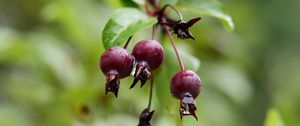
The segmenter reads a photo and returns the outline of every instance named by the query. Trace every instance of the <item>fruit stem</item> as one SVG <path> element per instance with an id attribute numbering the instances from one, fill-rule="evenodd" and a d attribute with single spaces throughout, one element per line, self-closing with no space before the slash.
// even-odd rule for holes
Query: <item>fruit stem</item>
<path id="1" fill-rule="evenodd" d="M 153 85 L 154 82 L 153 81 L 154 79 L 152 75 L 150 82 L 150 94 L 149 99 L 148 108 L 150 111 L 152 101 L 153 89 L 154 83 Z"/>
<path id="2" fill-rule="evenodd" d="M 159 9 L 160 11 L 159 7 L 158 2 L 157 0 L 146 0 L 144 6 L 145 4 L 145 9 L 147 14 L 150 16 L 155 16 L 158 11 Z M 154 8 L 155 9 L 151 12 L 149 4 L 151 4 Z"/>
<path id="3" fill-rule="evenodd" d="M 125 45 L 124 44 L 124 49 L 126 49 L 129 43 L 133 36 L 130 36 L 127 41 Z"/>
<path id="4" fill-rule="evenodd" d="M 154 4 L 155 8 L 155 9 L 159 9 L 159 5 L 158 0 L 152 0 Z"/>
<path id="5" fill-rule="evenodd" d="M 176 46 L 173 38 L 169 30 L 168 30 L 166 25 L 162 25 L 164 29 L 167 33 L 173 47 L 176 54 L 177 58 L 178 59 L 181 70 L 185 70 L 184 65 L 181 58 L 180 57 Z M 165 18 L 164 20 L 166 20 Z"/>
<path id="6" fill-rule="evenodd" d="M 180 19 L 181 22 L 183 20 L 182 16 L 178 10 L 172 5 L 168 4 L 166 4 L 166 6 L 165 4 L 161 10 L 161 13 L 163 13 L 167 7 L 169 7 L 173 9 L 178 15 Z"/>
<path id="7" fill-rule="evenodd" d="M 157 24 L 154 24 L 152 30 L 152 35 L 151 39 L 154 40 L 156 34 L 157 28 Z"/>
<path id="8" fill-rule="evenodd" d="M 147 14 L 149 15 L 153 15 L 149 8 L 149 1 L 147 0 L 145 3 L 145 9 Z"/>

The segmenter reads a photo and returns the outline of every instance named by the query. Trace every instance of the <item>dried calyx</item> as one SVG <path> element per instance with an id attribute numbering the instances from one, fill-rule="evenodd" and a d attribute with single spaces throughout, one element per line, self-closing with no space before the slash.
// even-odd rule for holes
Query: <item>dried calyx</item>
<path id="1" fill-rule="evenodd" d="M 144 109 L 139 118 L 139 122 L 138 126 L 151 126 L 151 123 L 150 122 L 153 116 L 154 112 L 154 110 L 152 111 L 151 112 L 149 108 L 145 108 L 147 109 Z"/>
<path id="2" fill-rule="evenodd" d="M 118 93 L 120 82 L 119 76 L 117 72 L 113 70 L 109 72 L 108 73 L 106 77 L 105 93 L 106 95 L 108 92 L 112 92 L 117 98 L 118 94 Z"/>
<path id="3" fill-rule="evenodd" d="M 181 101 L 179 110 L 180 112 L 180 114 L 181 120 L 183 116 L 190 115 L 194 116 L 196 119 L 197 120 L 198 120 L 197 116 L 195 112 L 197 110 L 196 101 L 195 103 L 194 99 L 190 93 L 185 93 L 183 99 Z"/>
<path id="4" fill-rule="evenodd" d="M 163 25 L 166 25 L 171 28 L 169 30 L 173 31 L 173 33 L 177 35 L 178 38 L 182 39 L 186 39 L 190 38 L 194 40 L 196 39 L 192 36 L 191 32 L 189 32 L 189 28 L 192 26 L 202 18 L 198 17 L 193 19 L 192 19 L 187 22 L 186 22 L 183 20 L 174 21 L 170 20 L 166 23 L 163 23 Z"/>
<path id="5" fill-rule="evenodd" d="M 133 77 L 134 75 L 134 80 L 131 86 L 130 85 L 130 89 L 134 87 L 139 80 L 141 81 L 141 87 L 143 87 L 143 86 L 146 82 L 149 78 L 150 79 L 151 74 L 149 65 L 146 62 L 142 61 L 137 64 Z"/>
<path id="6" fill-rule="evenodd" d="M 182 39 L 186 39 L 190 38 L 194 40 L 196 39 L 192 36 L 191 32 L 189 32 L 189 28 L 201 19 L 200 17 L 195 18 L 190 20 L 187 22 L 183 20 L 182 16 L 178 10 L 172 5 L 168 4 L 166 4 L 161 10 L 158 17 L 159 17 L 162 19 L 158 20 L 160 21 L 160 24 L 165 25 L 171 28 L 169 30 L 173 31 L 173 33 L 177 35 L 178 38 Z M 179 20 L 173 20 L 165 15 L 164 12 L 167 7 L 169 7 L 175 11 L 178 15 L 179 16 Z M 162 17 L 166 19 L 166 22 L 164 22 Z"/>

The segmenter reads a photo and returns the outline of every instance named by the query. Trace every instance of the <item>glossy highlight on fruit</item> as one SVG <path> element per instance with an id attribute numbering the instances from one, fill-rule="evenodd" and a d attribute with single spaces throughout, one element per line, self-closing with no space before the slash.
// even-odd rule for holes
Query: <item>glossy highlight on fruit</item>
<path id="1" fill-rule="evenodd" d="M 134 59 L 125 49 L 117 46 L 115 46 L 108 49 L 101 55 L 99 64 L 102 71 L 105 75 L 106 77 L 106 83 L 105 94 L 107 94 L 109 92 L 113 92 L 117 98 L 120 81 L 120 79 L 121 79 L 130 75 L 131 71 L 133 67 L 133 63 Z"/>
<path id="2" fill-rule="evenodd" d="M 134 75 L 135 78 L 133 83 L 130 88 L 133 88 L 138 81 L 140 80 L 141 82 L 141 88 L 145 83 L 151 76 L 151 71 L 158 68 L 162 63 L 164 58 L 164 52 L 162 46 L 155 40 L 142 40 L 135 45 L 132 51 L 132 55 L 134 56 L 137 63 Z"/>

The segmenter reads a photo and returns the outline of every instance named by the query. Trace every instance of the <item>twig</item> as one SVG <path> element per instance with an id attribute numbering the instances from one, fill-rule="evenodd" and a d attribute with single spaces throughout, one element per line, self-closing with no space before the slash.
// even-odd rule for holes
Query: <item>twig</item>
<path id="1" fill-rule="evenodd" d="M 133 36 L 130 36 L 127 41 L 125 45 L 124 44 L 124 49 L 126 49 L 130 41 Z"/>
<path id="2" fill-rule="evenodd" d="M 154 79 L 152 75 L 150 82 L 150 92 L 149 96 L 150 94 L 149 99 L 148 108 L 150 111 L 152 101 L 153 89 L 154 83 L 153 85 L 154 82 L 153 81 Z"/>
<path id="3" fill-rule="evenodd" d="M 161 25 L 163 26 L 165 31 L 166 31 L 168 36 L 170 40 L 174 50 L 176 54 L 177 58 L 178 59 L 181 70 L 185 70 L 183 62 L 179 55 L 178 51 L 173 38 L 169 30 L 168 30 L 166 25 Z M 165 18 L 164 20 L 166 20 Z"/>

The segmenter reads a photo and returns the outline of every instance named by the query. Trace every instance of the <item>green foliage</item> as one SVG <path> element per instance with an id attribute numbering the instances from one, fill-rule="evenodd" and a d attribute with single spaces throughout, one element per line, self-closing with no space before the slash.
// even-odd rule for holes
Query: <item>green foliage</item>
<path id="1" fill-rule="evenodd" d="M 284 124 L 281 118 L 280 114 L 278 110 L 274 108 L 272 108 L 268 110 L 266 118 L 264 125 L 265 126 L 284 126 Z"/>
<path id="2" fill-rule="evenodd" d="M 234 30 L 234 24 L 231 17 L 227 12 L 223 4 L 221 3 L 217 0 L 183 0 L 179 1 L 177 5 L 179 6 L 182 11 L 185 11 L 197 14 L 198 15 L 203 15 L 215 17 L 219 19 L 227 30 L 232 31 Z"/>
<path id="3" fill-rule="evenodd" d="M 160 6 L 163 6 L 167 4 L 176 5 L 176 3 L 179 1 L 177 0 L 160 0 L 159 2 Z"/>
<path id="4" fill-rule="evenodd" d="M 145 4 L 145 0 L 131 0 L 137 4 L 141 5 Z"/>
<path id="5" fill-rule="evenodd" d="M 56 0 L 49 1 L 25 0 L 0 0 L 0 126 L 69 126 L 78 125 L 101 126 L 129 126 L 136 125 L 138 121 L 138 116 L 147 104 L 149 92 L 149 82 L 142 88 L 128 89 L 133 80 L 132 76 L 121 80 L 120 94 L 117 100 L 111 94 L 105 95 L 104 90 L 105 78 L 99 69 L 99 57 L 107 47 L 121 44 L 130 36 L 134 34 L 132 41 L 128 46 L 129 53 L 135 43 L 143 39 L 151 38 L 151 25 L 157 23 L 155 19 L 147 17 L 143 9 L 144 0 Z M 202 20 L 190 29 L 196 40 L 181 40 L 174 38 L 186 68 L 194 70 L 200 77 L 203 82 L 203 89 L 196 101 L 198 109 L 197 114 L 199 118 L 198 122 L 191 117 L 186 117 L 180 122 L 178 110 L 179 101 L 171 97 L 169 88 L 171 77 L 180 69 L 173 49 L 169 41 L 161 31 L 155 37 L 164 46 L 166 59 L 161 67 L 153 72 L 155 81 L 155 91 L 153 107 L 156 111 L 152 122 L 154 126 L 249 126 L 295 126 L 299 124 L 299 105 L 300 101 L 299 86 L 300 79 L 299 40 L 300 27 L 296 27 L 300 21 L 299 12 L 299 2 L 291 0 L 284 1 L 276 0 L 271 2 L 259 0 L 230 1 L 206 0 L 160 0 L 160 5 L 168 3 L 174 5 L 183 13 L 183 17 L 202 17 Z M 236 32 L 228 32 L 218 25 L 218 19 L 222 22 L 226 29 L 234 31 L 233 18 Z M 83 105 L 88 108 L 86 114 L 82 109 Z M 122 7 L 132 7 L 119 12 Z M 268 106 L 277 106 L 270 110 Z M 114 17 L 114 13 L 121 13 Z M 127 18 L 134 16 L 134 20 Z M 102 32 L 104 28 L 108 33 Z M 102 40 L 100 36 L 105 36 Z"/>
<path id="6" fill-rule="evenodd" d="M 103 44 L 106 49 L 111 47 L 114 46 L 122 44 L 125 41 L 131 36 L 138 31 L 144 28 L 148 28 L 157 22 L 155 18 L 150 18 L 145 14 L 136 9 L 132 8 L 124 8 L 116 11 L 109 20 L 105 26 L 102 35 Z"/>

